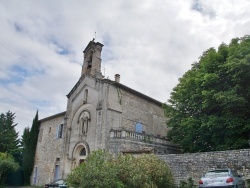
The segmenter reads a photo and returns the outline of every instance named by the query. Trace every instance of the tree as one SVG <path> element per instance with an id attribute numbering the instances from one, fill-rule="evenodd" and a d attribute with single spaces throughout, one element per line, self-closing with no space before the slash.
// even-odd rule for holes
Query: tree
<path id="1" fill-rule="evenodd" d="M 19 165 L 15 162 L 13 157 L 9 154 L 5 153 L 1 153 L 0 151 L 0 187 L 4 185 L 7 178 L 8 174 L 18 169 Z"/>
<path id="2" fill-rule="evenodd" d="M 76 187 L 89 188 L 93 187 L 98 188 L 106 187 L 123 188 L 157 188 L 174 187 L 174 181 L 171 172 L 165 162 L 161 161 L 157 156 L 153 155 L 142 155 L 138 157 L 135 157 L 131 155 L 121 155 L 118 157 L 113 157 L 110 153 L 103 151 L 99 150 L 93 152 L 87 159 L 87 161 L 83 163 L 78 167 L 74 169 L 68 177 L 68 181 L 71 187 Z"/>
<path id="3" fill-rule="evenodd" d="M 24 174 L 24 183 L 26 184 L 30 184 L 30 177 L 32 173 L 34 165 L 35 155 L 36 148 L 39 130 L 39 124 L 38 115 L 38 111 L 37 111 L 34 119 L 33 120 L 32 126 L 30 130 L 28 129 L 30 128 L 25 128 L 23 134 L 22 138 L 23 154 L 23 160 L 22 167 Z"/>
<path id="4" fill-rule="evenodd" d="M 24 151 L 26 147 L 27 149 L 27 145 L 29 141 L 30 129 L 29 127 L 25 127 L 23 133 L 21 140 L 21 145 L 23 149 Z"/>
<path id="5" fill-rule="evenodd" d="M 4 114 L 3 112 L 0 116 L 0 152 L 4 153 L 6 152 L 12 154 L 16 152 L 19 146 L 19 143 L 18 134 L 15 130 L 16 124 L 15 122 L 14 124 L 15 114 L 9 111 Z"/>
<path id="6" fill-rule="evenodd" d="M 232 39 L 229 45 L 222 43 L 219 47 L 217 51 L 212 47 L 203 53 L 198 62 L 193 63 L 191 69 L 187 71 L 179 81 L 178 85 L 174 88 L 170 98 L 164 106 L 166 116 L 169 120 L 167 125 L 172 128 L 168 133 L 168 137 L 173 141 L 181 146 L 183 150 L 189 152 L 222 150 L 235 149 L 239 149 L 248 147 L 247 141 L 250 137 L 250 35 L 245 37 Z"/>

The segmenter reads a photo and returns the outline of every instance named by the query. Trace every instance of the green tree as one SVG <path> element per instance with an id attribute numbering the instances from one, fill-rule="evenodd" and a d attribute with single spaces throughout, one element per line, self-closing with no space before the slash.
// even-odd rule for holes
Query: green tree
<path id="1" fill-rule="evenodd" d="M 15 114 L 9 111 L 4 114 L 3 112 L 0 116 L 0 152 L 4 153 L 6 152 L 12 154 L 16 153 L 18 149 L 19 145 L 18 133 L 15 131 L 16 123 L 14 123 L 15 115 Z"/>
<path id="2" fill-rule="evenodd" d="M 93 152 L 87 159 L 87 161 L 82 164 L 71 172 L 71 173 L 68 177 L 68 181 L 71 186 L 76 187 L 89 188 L 93 187 L 98 188 L 108 187 L 121 188 L 157 188 L 174 187 L 174 182 L 172 174 L 167 165 L 156 156 L 154 155 L 142 155 L 138 157 L 134 157 L 131 155 L 121 155 L 118 157 L 113 157 L 110 153 L 103 151 L 99 150 Z"/>
<path id="3" fill-rule="evenodd" d="M 222 43 L 219 47 L 217 51 L 212 47 L 203 53 L 198 62 L 193 63 L 192 68 L 185 73 L 179 80 L 179 84 L 174 88 L 170 98 L 164 106 L 165 110 L 165 116 L 169 119 L 168 126 L 172 128 L 168 133 L 168 137 L 181 146 L 183 150 L 189 152 L 224 150 L 245 148 L 249 146 L 247 141 L 250 137 L 250 36 L 232 39 L 229 45 Z"/>
<path id="4" fill-rule="evenodd" d="M 29 136 L 30 132 L 30 128 L 29 127 L 25 127 L 23 133 L 21 140 L 21 145 L 23 149 L 27 147 Z"/>
<path id="5" fill-rule="evenodd" d="M 19 165 L 15 162 L 13 157 L 9 154 L 5 153 L 1 153 L 0 151 L 0 187 L 4 186 L 6 182 L 7 178 L 7 177 L 9 174 L 9 173 L 13 172 L 18 169 Z"/>
<path id="6" fill-rule="evenodd" d="M 28 129 L 30 128 L 25 128 L 22 137 L 23 156 L 22 170 L 23 168 L 24 178 L 24 183 L 26 184 L 30 184 L 30 177 L 32 173 L 34 165 L 35 155 L 36 148 L 39 130 L 39 124 L 38 115 L 38 111 L 37 111 L 34 119 L 33 120 L 32 126 L 30 130 Z"/>

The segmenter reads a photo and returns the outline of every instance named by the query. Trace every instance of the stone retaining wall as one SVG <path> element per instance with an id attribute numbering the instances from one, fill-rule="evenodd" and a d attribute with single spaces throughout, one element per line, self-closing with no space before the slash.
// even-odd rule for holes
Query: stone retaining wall
<path id="1" fill-rule="evenodd" d="M 236 169 L 239 173 L 244 175 L 244 179 L 250 179 L 250 149 L 243 149 L 241 150 L 233 150 L 213 152 L 191 153 L 179 154 L 175 154 L 159 155 L 159 157 L 167 163 L 171 169 L 175 178 L 177 184 L 182 180 L 186 181 L 190 176 L 194 180 L 197 185 L 201 176 L 208 170 L 219 168 L 228 168 L 228 167 Z"/>

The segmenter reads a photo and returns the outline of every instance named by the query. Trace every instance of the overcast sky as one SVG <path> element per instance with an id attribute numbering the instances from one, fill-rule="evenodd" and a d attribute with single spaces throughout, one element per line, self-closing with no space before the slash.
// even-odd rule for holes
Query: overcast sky
<path id="1" fill-rule="evenodd" d="M 102 55 L 102 69 L 105 77 L 113 80 L 116 73 L 121 74 L 121 83 L 151 97 L 163 102 L 167 101 L 173 88 L 178 83 L 178 79 L 189 69 L 194 61 L 198 61 L 200 54 L 211 47 L 217 48 L 222 42 L 229 43 L 232 38 L 241 37 L 250 33 L 250 0 L 244 0 L 122 0 L 90 0 L 73 0 L 69 1 L 63 0 L 44 1 L 24 0 L 0 0 L 0 113 L 10 111 L 16 114 L 15 122 L 18 123 L 16 130 L 22 135 L 24 127 L 31 126 L 37 109 L 39 113 L 39 119 L 65 111 L 67 102 L 66 96 L 80 78 L 83 59 L 83 51 L 90 40 L 95 37 L 97 42 L 104 44 Z"/>

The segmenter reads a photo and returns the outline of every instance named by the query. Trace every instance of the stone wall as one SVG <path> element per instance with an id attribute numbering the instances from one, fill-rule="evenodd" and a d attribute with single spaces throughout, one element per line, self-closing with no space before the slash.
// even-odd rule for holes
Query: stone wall
<path id="1" fill-rule="evenodd" d="M 182 180 L 186 181 L 190 176 L 195 182 L 197 185 L 201 176 L 208 170 L 219 168 L 228 168 L 228 167 L 236 169 L 239 173 L 244 175 L 244 179 L 250 179 L 250 149 L 243 149 L 241 150 L 233 150 L 213 152 L 191 153 L 181 154 L 177 154 L 159 155 L 159 157 L 167 163 L 171 169 L 175 178 L 177 184 Z"/>
<path id="2" fill-rule="evenodd" d="M 36 150 L 34 169 L 31 178 L 31 184 L 34 185 L 43 185 L 50 182 L 54 181 L 55 172 L 55 168 L 56 164 L 61 170 L 63 166 L 63 160 L 64 152 L 63 148 L 64 142 L 63 136 L 62 138 L 57 138 L 58 126 L 58 125 L 62 123 L 64 119 L 65 112 L 62 113 L 40 120 L 39 135 Z M 59 178 L 62 177 L 62 171 L 60 171 L 58 175 Z"/>

